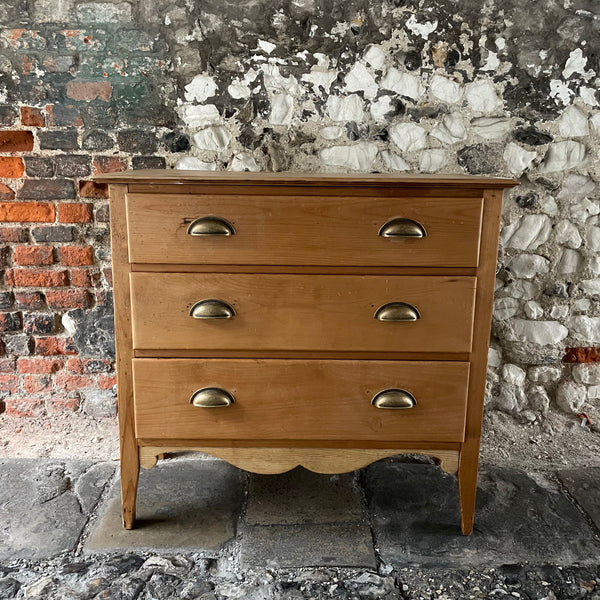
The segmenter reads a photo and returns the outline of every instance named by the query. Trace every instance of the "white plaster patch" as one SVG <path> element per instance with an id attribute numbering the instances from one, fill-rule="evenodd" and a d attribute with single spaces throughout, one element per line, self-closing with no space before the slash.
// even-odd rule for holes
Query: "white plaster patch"
<path id="1" fill-rule="evenodd" d="M 552 221 L 548 216 L 541 214 L 528 214 L 522 216 L 519 221 L 504 228 L 501 236 L 502 242 L 505 247 L 523 250 L 534 250 L 547 241 L 552 230 Z"/>
<path id="2" fill-rule="evenodd" d="M 363 119 L 363 103 L 360 97 L 356 93 L 348 96 L 329 96 L 326 105 L 327 112 L 330 118 L 334 121 L 354 121 L 361 122 Z"/>
<path id="3" fill-rule="evenodd" d="M 372 75 L 361 62 L 357 62 L 344 78 L 346 90 L 350 92 L 357 92 L 362 91 L 365 98 L 373 98 L 376 96 L 379 89 Z"/>
<path id="4" fill-rule="evenodd" d="M 295 78 L 291 75 L 287 77 L 282 76 L 277 65 L 270 64 L 260 65 L 263 73 L 263 78 L 266 89 L 273 92 L 284 92 L 295 96 L 301 93 L 302 89 Z"/>
<path id="5" fill-rule="evenodd" d="M 222 126 L 211 126 L 199 131 L 192 136 L 192 143 L 197 147 L 201 149 L 215 151 L 220 150 L 228 146 L 231 138 L 230 134 L 226 128 Z"/>
<path id="6" fill-rule="evenodd" d="M 504 152 L 503 157 L 509 169 L 513 175 L 520 177 L 525 170 L 529 168 L 537 156 L 537 153 L 533 151 L 528 151 L 511 141 L 506 147 Z"/>
<path id="7" fill-rule="evenodd" d="M 379 46 L 373 45 L 372 44 L 364 55 L 364 59 L 366 63 L 370 65 L 375 69 L 381 70 L 384 65 L 386 59 L 386 55 Z"/>
<path id="8" fill-rule="evenodd" d="M 510 131 L 510 119 L 499 117 L 481 117 L 471 120 L 471 130 L 477 135 L 485 139 L 498 139 L 503 137 Z"/>
<path id="9" fill-rule="evenodd" d="M 408 171 L 410 168 L 409 164 L 401 157 L 397 154 L 393 152 L 387 150 L 381 152 L 381 157 L 386 167 L 391 170 L 403 172 L 404 171 Z"/>
<path id="10" fill-rule="evenodd" d="M 239 99 L 246 98 L 250 97 L 251 93 L 250 87 L 247 85 L 238 81 L 233 81 L 228 87 L 228 92 L 231 97 L 235 99 Z"/>
<path id="11" fill-rule="evenodd" d="M 574 95 L 573 91 L 569 89 L 568 85 L 561 80 L 550 80 L 550 97 L 554 99 L 557 104 L 561 103 L 565 105 L 569 104 L 571 99 Z"/>
<path id="12" fill-rule="evenodd" d="M 481 67 L 480 71 L 491 71 L 496 72 L 500 65 L 500 61 L 498 58 L 497 53 L 492 51 L 488 51 L 488 54 L 486 59 L 486 63 Z"/>
<path id="13" fill-rule="evenodd" d="M 593 192 L 595 190 L 596 186 L 595 182 L 590 178 L 586 176 L 578 174 L 570 174 L 565 179 L 558 195 L 558 199 L 572 201 L 581 199 Z"/>
<path id="14" fill-rule="evenodd" d="M 497 95 L 493 84 L 487 80 L 478 80 L 467 85 L 465 95 L 470 108 L 474 111 L 482 113 L 490 113 L 494 111 L 501 105 L 501 101 Z"/>
<path id="15" fill-rule="evenodd" d="M 530 300 L 525 303 L 524 307 L 524 311 L 528 319 L 536 320 L 543 317 L 543 309 L 539 303 L 533 300 Z"/>
<path id="16" fill-rule="evenodd" d="M 331 70 L 322 70 L 314 66 L 310 73 L 303 74 L 301 80 L 309 83 L 317 93 L 329 93 L 331 86 L 337 77 L 337 71 Z"/>
<path id="17" fill-rule="evenodd" d="M 549 272 L 549 261 L 540 255 L 530 254 L 520 254 L 508 260 L 506 267 L 515 277 L 520 278 L 531 279 L 540 274 L 545 274 Z"/>
<path id="18" fill-rule="evenodd" d="M 371 103 L 370 110 L 371 115 L 376 122 L 382 122 L 386 120 L 386 116 L 395 109 L 391 96 L 386 95 L 381 97 L 374 102 Z"/>
<path id="19" fill-rule="evenodd" d="M 390 137 L 393 143 L 405 152 L 411 152 L 421 150 L 426 146 L 426 131 L 424 128 L 412 123 L 402 123 L 397 125 L 392 126 L 389 130 Z"/>
<path id="20" fill-rule="evenodd" d="M 574 73 L 584 74 L 587 62 L 587 58 L 583 56 L 583 52 L 581 48 L 577 48 L 571 52 L 565 64 L 565 66 L 562 72 L 562 76 L 566 79 L 569 79 Z"/>
<path id="21" fill-rule="evenodd" d="M 400 71 L 393 67 L 388 70 L 386 75 L 380 84 L 383 89 L 391 90 L 400 95 L 416 100 L 420 98 L 423 92 L 423 87 L 420 79 L 414 75 Z"/>
<path id="22" fill-rule="evenodd" d="M 556 172 L 578 167 L 582 165 L 586 157 L 586 152 L 585 145 L 579 142 L 570 140 L 551 144 L 549 147 L 544 160 L 542 171 L 547 172 Z"/>
<path id="23" fill-rule="evenodd" d="M 595 252 L 600 252 L 600 227 L 593 226 L 588 229 L 586 236 L 587 247 L 591 250 Z"/>
<path id="24" fill-rule="evenodd" d="M 583 315 L 571 317 L 568 321 L 567 324 L 573 337 L 580 342 L 584 342 L 586 345 L 600 343 L 600 317 L 590 317 Z"/>
<path id="25" fill-rule="evenodd" d="M 183 157 L 175 164 L 175 169 L 182 170 L 204 170 L 213 171 L 217 169 L 216 164 L 212 163 L 205 162 L 195 157 L 186 156 L 188 157 Z"/>
<path id="26" fill-rule="evenodd" d="M 600 213 L 600 206 L 587 198 L 583 198 L 577 202 L 570 205 L 568 210 L 570 219 L 582 225 L 585 224 L 588 219 L 597 215 Z"/>
<path id="27" fill-rule="evenodd" d="M 258 42 L 258 46 L 257 50 L 265 52 L 266 54 L 270 54 L 276 49 L 276 45 L 272 43 L 265 40 L 259 39 Z"/>
<path id="28" fill-rule="evenodd" d="M 580 247 L 582 243 L 582 239 L 578 229 L 574 224 L 567 220 L 563 219 L 557 223 L 554 228 L 554 238 L 556 243 L 567 246 L 572 249 L 576 249 Z"/>
<path id="29" fill-rule="evenodd" d="M 208 98 L 214 96 L 218 88 L 218 87 L 214 80 L 211 76 L 199 74 L 195 76 L 189 84 L 185 86 L 185 99 L 189 102 L 203 102 Z"/>
<path id="30" fill-rule="evenodd" d="M 462 96 L 462 90 L 460 85 L 456 82 L 446 77 L 438 75 L 434 75 L 431 81 L 430 90 L 431 94 L 436 98 L 444 102 L 451 104 L 459 102 Z"/>
<path id="31" fill-rule="evenodd" d="M 506 339 L 515 342 L 519 341 L 524 342 L 528 342 L 540 345 L 554 345 L 563 340 L 569 333 L 568 329 L 556 321 L 531 321 L 523 319 L 514 319 L 507 321 L 509 326 L 506 333 Z"/>
<path id="32" fill-rule="evenodd" d="M 415 16 L 411 15 L 407 21 L 405 27 L 410 30 L 413 34 L 418 35 L 424 39 L 427 39 L 431 33 L 433 33 L 437 28 L 438 24 L 437 20 L 432 21 L 418 22 Z"/>
<path id="33" fill-rule="evenodd" d="M 232 171 L 241 172 L 243 171 L 258 172 L 260 169 L 256 162 L 250 153 L 246 152 L 240 152 L 234 156 L 228 168 L 228 171 Z"/>
<path id="34" fill-rule="evenodd" d="M 323 139 L 330 140 L 338 139 L 342 135 L 343 131 L 341 127 L 335 126 L 331 126 L 329 127 L 325 127 L 320 130 L 320 134 Z"/>
<path id="35" fill-rule="evenodd" d="M 587 117 L 580 109 L 575 106 L 570 106 L 566 108 L 558 121 L 560 134 L 564 137 L 580 137 L 588 135 L 588 128 Z"/>
<path id="36" fill-rule="evenodd" d="M 426 173 L 432 173 L 437 171 L 447 163 L 448 159 L 448 154 L 445 150 L 438 148 L 434 149 L 430 149 L 424 150 L 421 154 L 419 164 L 419 171 Z"/>
<path id="37" fill-rule="evenodd" d="M 447 114 L 438 125 L 434 129 L 430 135 L 445 144 L 450 145 L 464 140 L 467 136 L 463 120 L 459 112 L 456 112 Z"/>
<path id="38" fill-rule="evenodd" d="M 320 155 L 321 160 L 325 165 L 339 167 L 359 171 L 369 171 L 376 157 L 378 150 L 376 145 L 368 142 L 362 142 L 349 146 L 335 146 L 321 150 Z"/>
<path id="39" fill-rule="evenodd" d="M 591 120 L 593 126 L 596 131 L 597 134 L 600 135 L 600 113 L 596 113 L 598 114 L 593 115 L 590 120 Z"/>
<path id="40" fill-rule="evenodd" d="M 189 129 L 198 129 L 215 123 L 219 121 L 220 115 L 216 106 L 212 104 L 202 105 L 183 104 L 178 110 L 181 118 Z"/>
<path id="41" fill-rule="evenodd" d="M 271 110 L 269 118 L 269 123 L 273 125 L 285 125 L 289 126 L 291 124 L 294 110 L 294 101 L 292 95 L 283 93 L 273 95 L 271 103 Z"/>
<path id="42" fill-rule="evenodd" d="M 597 106 L 598 104 L 596 97 L 596 89 L 585 86 L 581 86 L 579 90 L 580 98 L 587 104 L 591 106 Z"/>

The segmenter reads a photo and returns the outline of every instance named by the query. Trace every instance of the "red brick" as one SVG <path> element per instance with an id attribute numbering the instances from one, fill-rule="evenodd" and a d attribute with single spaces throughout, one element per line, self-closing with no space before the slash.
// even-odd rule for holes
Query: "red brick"
<path id="1" fill-rule="evenodd" d="M 565 350 L 565 355 L 563 358 L 563 362 L 568 363 L 589 363 L 600 362 L 600 352 L 598 348 L 594 347 L 567 347 Z"/>
<path id="2" fill-rule="evenodd" d="M 34 140 L 33 133 L 29 131 L 0 131 L 0 153 L 25 152 L 33 150 Z"/>
<path id="3" fill-rule="evenodd" d="M 79 410 L 81 402 L 79 395 L 75 393 L 65 395 L 61 394 L 53 394 L 49 400 L 47 407 L 49 412 L 75 412 Z"/>
<path id="4" fill-rule="evenodd" d="M 9 397 L 5 401 L 5 415 L 24 417 L 31 417 L 40 416 L 44 410 L 44 403 L 43 399 L 30 397 L 22 398 Z"/>
<path id="5" fill-rule="evenodd" d="M 109 197 L 108 192 L 108 185 L 91 181 L 79 181 L 79 189 L 80 197 L 85 198 L 104 199 Z"/>
<path id="6" fill-rule="evenodd" d="M 53 246 L 18 246 L 14 248 L 13 258 L 13 262 L 18 265 L 25 266 L 48 265 L 53 264 Z"/>
<path id="7" fill-rule="evenodd" d="M 19 308 L 37 309 L 41 308 L 44 304 L 44 300 L 43 295 L 39 292 L 34 292 L 26 291 L 28 292 L 19 291 L 15 293 L 15 305 Z"/>
<path id="8" fill-rule="evenodd" d="M 123 171 L 127 169 L 127 159 L 123 159 L 111 156 L 97 156 L 93 162 L 93 169 L 95 174 L 117 172 Z"/>
<path id="9" fill-rule="evenodd" d="M 117 376 L 100 376 L 97 382 L 99 389 L 111 389 L 117 382 Z"/>
<path id="10" fill-rule="evenodd" d="M 81 375 L 70 375 L 65 373 L 61 373 L 54 378 L 55 386 L 68 392 L 77 390 L 83 388 L 92 387 L 94 383 L 92 377 Z"/>
<path id="11" fill-rule="evenodd" d="M 18 388 L 18 377 L 14 374 L 9 374 L 7 375 L 0 375 L 0 392 L 7 392 L 12 394 L 16 392 Z"/>
<path id="12" fill-rule="evenodd" d="M 46 301 L 49 308 L 57 309 L 78 308 L 87 308 L 90 304 L 90 297 L 87 291 L 79 289 L 71 289 L 67 290 L 50 290 L 46 292 Z"/>
<path id="13" fill-rule="evenodd" d="M 75 223 L 91 222 L 93 219 L 93 209 L 92 204 L 84 203 L 62 203 L 58 205 L 58 222 Z"/>
<path id="14" fill-rule="evenodd" d="M 99 271 L 82 268 L 71 269 L 71 284 L 76 287 L 86 288 L 93 287 L 100 283 L 100 273 Z"/>
<path id="15" fill-rule="evenodd" d="M 13 178 L 17 179 L 23 176 L 25 169 L 24 163 L 22 158 L 18 157 L 0 157 L 0 177 L 7 178 Z"/>
<path id="16" fill-rule="evenodd" d="M 8 186 L 4 184 L 0 184 L 0 200 L 13 200 L 15 197 L 15 192 Z"/>
<path id="17" fill-rule="evenodd" d="M 75 347 L 71 338 L 57 337 L 36 337 L 34 340 L 35 347 L 34 352 L 38 355 L 48 356 L 67 355 L 73 355 L 77 353 L 77 348 Z"/>
<path id="18" fill-rule="evenodd" d="M 52 358 L 26 358 L 22 357 L 17 360 L 17 369 L 19 373 L 47 374 L 56 372 L 63 367 L 63 362 L 60 360 Z"/>
<path id="19" fill-rule="evenodd" d="M 23 390 L 29 394 L 33 394 L 49 390 L 51 386 L 51 377 L 47 375 L 26 375 L 23 379 Z"/>
<path id="20" fill-rule="evenodd" d="M 21 313 L 17 312 L 0 312 L 0 332 L 9 332 L 20 331 L 22 328 L 22 317 Z"/>
<path id="21" fill-rule="evenodd" d="M 64 246 L 59 249 L 60 262 L 66 266 L 86 266 L 94 264 L 94 257 L 93 248 L 90 246 Z"/>
<path id="22" fill-rule="evenodd" d="M 44 115 L 41 109 L 27 106 L 21 106 L 21 121 L 22 125 L 26 126 L 35 127 L 45 127 L 46 124 Z"/>
<path id="23" fill-rule="evenodd" d="M 112 273 L 112 269 L 110 268 L 106 268 L 102 270 L 106 281 L 108 285 L 112 286 L 113 284 Z"/>
<path id="24" fill-rule="evenodd" d="M 90 82 L 72 81 L 67 84 L 67 96 L 77 101 L 91 101 L 97 99 L 105 101 L 109 101 L 112 91 L 112 85 L 107 81 L 94 81 Z"/>
<path id="25" fill-rule="evenodd" d="M 0 227 L 0 242 L 10 242 L 14 243 L 27 241 L 27 229 L 20 227 Z"/>
<path id="26" fill-rule="evenodd" d="M 8 202 L 6 203 L 0 203 L 0 221 L 7 222 L 53 222 L 55 219 L 55 208 L 52 203 L 38 202 Z"/>
<path id="27" fill-rule="evenodd" d="M 56 287 L 69 285 L 69 279 L 67 270 L 52 270 L 40 268 L 33 268 L 31 269 L 9 269 L 5 271 L 5 279 L 7 285 L 13 285 L 19 287 Z"/>

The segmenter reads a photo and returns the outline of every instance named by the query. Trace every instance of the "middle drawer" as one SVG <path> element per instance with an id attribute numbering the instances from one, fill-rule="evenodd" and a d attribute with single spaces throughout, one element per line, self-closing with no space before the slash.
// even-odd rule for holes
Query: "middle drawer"
<path id="1" fill-rule="evenodd" d="M 476 277 L 422 276 L 294 275 L 288 274 L 168 273 L 138 273 L 131 273 L 133 349 L 164 350 L 257 350 L 416 352 L 469 352 L 471 347 Z"/>

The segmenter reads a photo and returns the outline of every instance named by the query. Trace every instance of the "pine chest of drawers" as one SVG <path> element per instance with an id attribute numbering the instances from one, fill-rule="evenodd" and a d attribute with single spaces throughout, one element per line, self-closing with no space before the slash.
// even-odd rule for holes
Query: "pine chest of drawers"
<path id="1" fill-rule="evenodd" d="M 174 171 L 132 171 L 98 177 L 110 185 L 110 196 L 121 459 L 123 526 L 133 528 L 139 466 L 150 467 L 167 451 L 199 449 L 256 473 L 279 473 L 300 465 L 320 473 L 352 471 L 378 459 L 402 453 L 423 453 L 437 458 L 446 472 L 458 473 L 462 532 L 468 535 L 472 528 L 502 190 L 515 184 L 512 180 L 464 177 L 401 177 L 385 175 L 313 175 L 185 172 Z"/>

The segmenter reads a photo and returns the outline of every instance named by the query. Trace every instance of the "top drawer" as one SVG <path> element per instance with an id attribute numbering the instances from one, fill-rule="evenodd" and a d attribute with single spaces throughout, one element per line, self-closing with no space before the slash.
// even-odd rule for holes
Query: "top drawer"
<path id="1" fill-rule="evenodd" d="M 153 194 L 132 193 L 127 195 L 127 212 L 130 259 L 131 263 L 242 265 L 306 265 L 477 267 L 483 199 L 479 198 L 398 198 L 319 196 L 273 196 Z M 233 235 L 189 235 L 188 230 L 191 222 L 208 216 L 222 218 L 233 227 Z M 379 234 L 382 227 L 394 219 L 412 220 L 421 225 L 425 233 L 424 237 L 386 237 Z"/>

